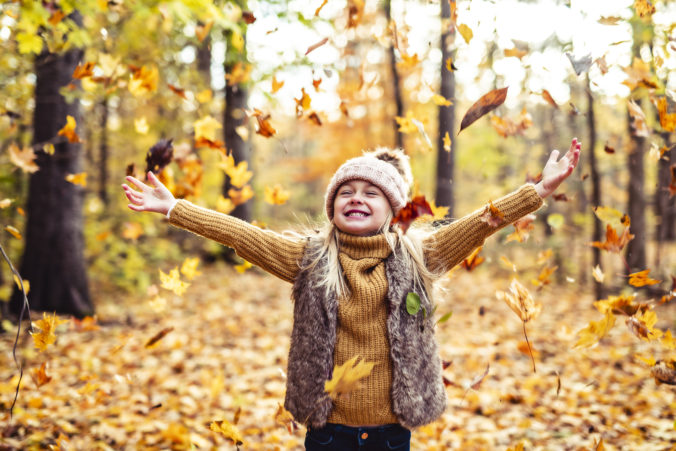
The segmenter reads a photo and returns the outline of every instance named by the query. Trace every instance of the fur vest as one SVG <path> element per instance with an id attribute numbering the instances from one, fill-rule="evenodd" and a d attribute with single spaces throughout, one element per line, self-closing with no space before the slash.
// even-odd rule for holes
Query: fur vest
<path id="1" fill-rule="evenodd" d="M 426 296 L 420 296 L 422 309 L 414 316 L 406 311 L 406 295 L 413 290 L 413 278 L 393 252 L 385 261 L 385 269 L 388 286 L 386 300 L 388 307 L 387 331 L 393 365 L 391 394 L 393 411 L 402 426 L 412 428 L 432 422 L 444 412 L 446 405 L 446 393 L 442 378 L 442 368 L 434 333 L 434 325 L 431 306 Z M 336 296 L 327 297 L 317 278 L 321 271 L 300 270 L 293 285 L 294 318 L 288 362 L 288 372 L 285 406 L 300 423 L 317 428 L 324 426 L 332 408 L 332 401 L 324 390 L 324 382 L 332 377 L 336 336 L 338 301 Z M 306 251 L 300 268 L 306 268 L 312 250 Z M 328 264 L 325 259 L 318 264 Z M 316 244 L 309 242 L 308 248 Z"/>

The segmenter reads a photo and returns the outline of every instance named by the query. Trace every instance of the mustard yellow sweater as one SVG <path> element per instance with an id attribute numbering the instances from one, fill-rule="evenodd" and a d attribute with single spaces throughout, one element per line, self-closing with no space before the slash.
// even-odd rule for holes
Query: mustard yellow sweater
<path id="1" fill-rule="evenodd" d="M 397 423 L 392 407 L 390 394 L 392 367 L 386 328 L 387 313 L 385 299 L 388 289 L 384 264 L 391 251 L 383 234 L 363 237 L 339 233 L 340 248 L 339 259 L 350 290 L 349 297 L 340 300 L 338 310 L 338 326 L 333 363 L 338 366 L 356 355 L 376 364 L 370 376 L 364 379 L 361 388 L 336 401 L 328 422 L 355 426 Z M 239 256 L 285 281 L 293 282 L 298 272 L 306 242 L 300 239 L 296 240 L 251 225 L 239 219 L 194 205 L 181 199 L 170 212 L 169 220 L 172 225 L 180 227 L 233 248 Z M 504 214 L 504 222 L 496 229 L 480 219 L 485 207 L 435 231 L 424 241 L 425 261 L 432 271 L 448 271 L 465 258 L 489 236 L 503 226 L 511 223 L 540 207 L 544 202 L 530 183 L 492 203 Z"/>

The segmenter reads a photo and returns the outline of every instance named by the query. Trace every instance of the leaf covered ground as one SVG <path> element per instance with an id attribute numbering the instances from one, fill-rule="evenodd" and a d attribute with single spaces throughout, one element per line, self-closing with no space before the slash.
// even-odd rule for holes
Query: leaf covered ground
<path id="1" fill-rule="evenodd" d="M 24 335 L 17 354 L 26 361 L 23 381 L 12 419 L 6 409 L 11 405 L 19 375 L 10 356 L 14 337 L 11 333 L 1 334 L 0 389 L 0 449 L 225 449 L 236 449 L 215 424 L 225 427 L 235 423 L 243 443 L 239 449 L 302 449 L 304 428 L 295 429 L 277 413 L 284 397 L 284 381 L 292 315 L 289 285 L 251 269 L 242 275 L 227 266 L 215 265 L 204 269 L 182 297 L 167 291 L 150 298 L 129 298 L 111 292 L 99 303 L 97 323 L 68 321 L 56 326 L 56 342 L 39 353 L 31 337 Z M 509 278 L 493 278 L 489 269 L 470 272 L 456 270 L 442 284 L 447 290 L 439 295 L 437 317 L 452 311 L 450 319 L 436 326 L 443 359 L 452 363 L 445 369 L 449 405 L 441 420 L 413 432 L 412 449 L 438 450 L 549 449 L 586 450 L 599 449 L 663 450 L 676 449 L 676 387 L 655 383 L 646 364 L 635 355 L 650 355 L 659 348 L 632 335 L 621 321 L 595 348 L 576 349 L 577 331 L 601 316 L 591 303 L 595 300 L 572 283 L 531 292 L 543 306 L 539 318 L 525 324 L 535 355 L 535 374 L 524 338 L 521 320 L 504 303 L 496 300 L 495 290 L 508 290 Z M 658 326 L 674 329 L 674 301 L 661 307 Z M 44 375 L 38 371 L 45 362 Z"/>

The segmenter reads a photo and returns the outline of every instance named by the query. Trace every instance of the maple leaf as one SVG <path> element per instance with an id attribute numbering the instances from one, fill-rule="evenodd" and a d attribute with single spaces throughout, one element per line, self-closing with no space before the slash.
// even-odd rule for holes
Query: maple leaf
<path id="1" fill-rule="evenodd" d="M 32 369 L 31 374 L 32 378 L 38 388 L 46 384 L 52 380 L 52 377 L 47 375 L 46 370 L 46 362 L 43 362 L 39 369 Z"/>
<path id="2" fill-rule="evenodd" d="M 633 5 L 636 12 L 640 17 L 650 16 L 654 14 L 656 10 L 652 3 L 647 0 L 635 0 L 634 5 Z"/>
<path id="3" fill-rule="evenodd" d="M 132 73 L 132 77 L 128 84 L 128 90 L 136 97 L 152 92 L 156 91 L 159 78 L 159 72 L 157 66 L 153 65 L 149 67 L 145 66 L 139 68 L 135 66 L 130 66 Z"/>
<path id="4" fill-rule="evenodd" d="M 541 311 L 543 305 L 535 302 L 527 289 L 514 278 L 511 283 L 508 292 L 500 291 L 496 291 L 496 297 L 500 300 L 504 301 L 517 315 L 525 323 L 537 317 Z"/>
<path id="5" fill-rule="evenodd" d="M 359 356 L 355 356 L 348 360 L 341 365 L 336 365 L 333 370 L 331 379 L 325 381 L 324 389 L 331 399 L 335 400 L 342 395 L 349 393 L 359 387 L 361 379 L 370 375 L 375 364 L 374 362 L 367 362 L 362 360 L 358 361 Z"/>
<path id="6" fill-rule="evenodd" d="M 411 224 L 419 217 L 426 214 L 433 215 L 431 207 L 422 194 L 418 196 L 416 196 L 403 207 L 396 216 L 392 219 L 391 224 L 398 224 L 402 231 L 402 233 L 406 233 Z"/>
<path id="7" fill-rule="evenodd" d="M 73 322 L 72 325 L 76 330 L 80 332 L 87 331 L 95 331 L 100 330 L 100 326 L 97 323 L 97 316 L 85 316 L 83 319 L 73 318 Z"/>
<path id="8" fill-rule="evenodd" d="M 65 178 L 65 180 L 73 184 L 83 186 L 81 187 L 86 187 L 87 183 L 87 173 L 85 172 L 80 172 L 82 173 L 72 174 L 67 174 Z"/>
<path id="9" fill-rule="evenodd" d="M 31 333 L 33 338 L 35 347 L 40 351 L 44 351 L 49 345 L 54 343 L 56 339 L 55 331 L 57 326 L 68 321 L 68 320 L 60 320 L 56 314 L 50 316 L 45 312 L 43 312 L 43 319 L 37 321 L 32 325 L 40 331 Z"/>
<path id="10" fill-rule="evenodd" d="M 652 285 L 656 284 L 661 283 L 661 280 L 652 279 L 648 277 L 649 269 L 644 270 L 635 273 L 629 274 L 629 284 L 636 287 L 640 287 L 648 285 Z"/>
<path id="11" fill-rule="evenodd" d="M 546 267 L 542 269 L 537 279 L 532 280 L 532 283 L 540 289 L 544 286 L 551 283 L 549 279 L 551 275 L 558 267 L 557 265 L 552 267 Z"/>
<path id="12" fill-rule="evenodd" d="M 490 227 L 497 227 L 501 225 L 504 221 L 504 213 L 503 213 L 489 201 L 489 205 L 486 206 L 484 213 L 480 216 L 480 220 L 487 223 Z"/>
<path id="13" fill-rule="evenodd" d="M 485 259 L 477 254 L 482 250 L 482 245 L 476 249 L 466 258 L 462 261 L 461 266 L 468 271 L 471 271 L 482 263 Z"/>
<path id="14" fill-rule="evenodd" d="M 134 119 L 134 127 L 136 131 L 140 134 L 144 135 L 148 133 L 149 129 L 149 125 L 145 116 L 142 116 L 144 117 Z"/>
<path id="15" fill-rule="evenodd" d="M 9 151 L 10 161 L 24 172 L 33 173 L 39 171 L 39 166 L 34 162 L 36 155 L 31 147 L 26 147 L 21 150 L 16 144 L 12 143 L 9 147 Z"/>
<path id="16" fill-rule="evenodd" d="M 146 342 L 144 346 L 145 348 L 149 348 L 153 347 L 163 338 L 169 333 L 175 329 L 172 327 L 166 327 L 157 333 Z"/>
<path id="17" fill-rule="evenodd" d="M 533 222 L 535 219 L 535 215 L 529 214 L 513 223 L 515 231 L 509 235 L 507 237 L 505 242 L 516 241 L 522 243 L 526 241 L 529 237 L 530 232 L 534 230 L 534 226 Z"/>
<path id="18" fill-rule="evenodd" d="M 208 114 L 193 123 L 193 125 L 195 132 L 195 139 L 204 138 L 211 141 L 216 141 L 216 130 L 222 128 L 221 123 Z"/>
<path id="19" fill-rule="evenodd" d="M 92 76 L 95 63 L 91 62 L 85 62 L 84 64 L 80 63 L 78 65 L 75 69 L 72 75 L 72 78 L 77 79 L 81 79 Z"/>
<path id="20" fill-rule="evenodd" d="M 631 332 L 638 337 L 647 341 L 655 340 L 661 338 L 663 333 L 660 329 L 655 329 L 654 326 L 657 321 L 656 313 L 652 310 L 645 310 L 643 311 L 639 310 L 634 315 L 627 318 L 626 323 Z"/>
<path id="21" fill-rule="evenodd" d="M 252 65 L 247 63 L 237 62 L 233 67 L 230 73 L 227 73 L 225 76 L 228 86 L 230 86 L 238 84 L 243 83 L 249 80 L 250 74 L 252 69 Z"/>
<path id="22" fill-rule="evenodd" d="M 286 203 L 290 196 L 290 192 L 287 190 L 285 190 L 281 185 L 277 184 L 273 187 L 267 186 L 265 188 L 265 202 L 266 202 L 272 205 L 282 205 Z"/>
<path id="23" fill-rule="evenodd" d="M 589 322 L 588 326 L 578 332 L 579 340 L 575 343 L 574 347 L 589 347 L 597 343 L 601 339 L 606 336 L 615 323 L 615 317 L 611 311 L 607 310 L 602 320 Z"/>
<path id="24" fill-rule="evenodd" d="M 174 292 L 177 296 L 182 296 L 190 285 L 190 283 L 186 282 L 180 280 L 180 277 L 178 267 L 173 268 L 169 274 L 164 273 L 161 269 L 158 269 L 160 277 L 161 283 L 161 287 L 169 290 Z"/>
<path id="25" fill-rule="evenodd" d="M 292 414 L 287 410 L 278 402 L 278 408 L 276 412 L 274 417 L 275 423 L 286 427 L 289 433 L 292 434 L 299 428 L 294 419 Z M 325 2 L 329 0 L 325 0 Z"/>
<path id="26" fill-rule="evenodd" d="M 413 121 L 415 118 L 412 112 L 408 111 L 405 117 L 395 116 L 395 120 L 399 126 L 398 131 L 404 134 L 415 132 L 419 130 Z"/>
<path id="27" fill-rule="evenodd" d="M 667 113 L 668 106 L 666 97 L 661 97 L 655 101 L 656 106 L 658 110 L 659 116 L 660 124 L 663 129 L 668 132 L 674 132 L 676 129 L 676 113 Z"/>
<path id="28" fill-rule="evenodd" d="M 303 112 L 309 110 L 311 105 L 311 100 L 310 96 L 306 93 L 304 88 L 302 88 L 301 91 L 302 94 L 300 98 L 296 99 L 295 97 L 294 99 L 296 103 L 296 113 L 297 117 L 302 116 Z"/>
<path id="29" fill-rule="evenodd" d="M 226 173 L 230 179 L 230 183 L 234 186 L 238 188 L 242 188 L 249 181 L 253 175 L 252 171 L 248 171 L 248 161 L 241 161 L 235 166 L 230 167 L 225 170 Z"/>
<path id="30" fill-rule="evenodd" d="M 329 41 L 328 37 L 326 37 L 314 44 L 309 46 L 305 52 L 305 56 L 306 56 L 311 52 L 324 45 Z"/>
<path id="31" fill-rule="evenodd" d="M 63 128 L 59 130 L 57 135 L 66 137 L 70 143 L 76 143 L 80 142 L 80 138 L 75 131 L 77 125 L 75 120 L 72 115 L 67 115 L 67 121 Z"/>
<path id="32" fill-rule="evenodd" d="M 635 295 L 622 295 L 620 296 L 611 296 L 607 299 L 596 301 L 593 304 L 602 315 L 609 311 L 615 314 L 622 314 L 628 316 L 633 316 L 637 311 L 647 310 L 647 304 L 638 304 L 634 303 Z"/>
<path id="33" fill-rule="evenodd" d="M 475 102 L 465 114 L 461 122 L 459 133 L 481 117 L 503 104 L 506 98 L 508 87 L 499 89 L 495 89 L 484 95 L 480 99 Z"/>
<path id="34" fill-rule="evenodd" d="M 226 420 L 221 420 L 219 421 L 213 421 L 210 425 L 210 429 L 215 432 L 221 433 L 224 437 L 230 440 L 239 448 L 244 442 L 243 437 L 237 427 Z"/>
<path id="35" fill-rule="evenodd" d="M 231 200 L 235 206 L 242 204 L 246 202 L 254 196 L 253 190 L 251 189 L 250 185 L 245 185 L 241 190 L 237 190 L 232 188 L 228 190 L 228 195 Z"/>
<path id="36" fill-rule="evenodd" d="M 594 242 L 590 243 L 591 246 L 606 250 L 613 253 L 620 253 L 626 244 L 634 238 L 634 235 L 629 233 L 629 227 L 625 228 L 622 234 L 618 236 L 614 228 L 609 224 L 607 224 L 606 231 L 606 242 Z"/>
<path id="37" fill-rule="evenodd" d="M 202 273 L 197 270 L 197 267 L 200 261 L 198 257 L 192 258 L 186 258 L 183 263 L 180 269 L 180 273 L 190 280 L 194 279 L 194 278 Z"/>

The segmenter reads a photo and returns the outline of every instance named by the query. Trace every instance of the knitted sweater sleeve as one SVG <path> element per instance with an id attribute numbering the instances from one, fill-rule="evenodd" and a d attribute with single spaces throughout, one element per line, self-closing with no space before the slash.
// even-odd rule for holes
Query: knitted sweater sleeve
<path id="1" fill-rule="evenodd" d="M 486 206 L 451 223 L 442 227 L 424 240 L 425 258 L 428 268 L 434 272 L 444 272 L 450 270 L 468 256 L 473 250 L 482 245 L 487 238 L 501 228 L 540 208 L 544 203 L 532 184 L 526 184 L 515 191 L 493 202 L 494 206 L 504 214 L 504 220 L 499 226 L 494 227 L 482 220 L 482 215 L 486 210 Z"/>
<path id="2" fill-rule="evenodd" d="M 170 212 L 169 223 L 173 225 L 233 248 L 240 257 L 285 281 L 293 282 L 299 270 L 299 266 L 305 247 L 305 239 L 294 240 L 271 231 L 261 229 L 237 218 L 198 206 L 184 200 L 179 200 Z"/>

